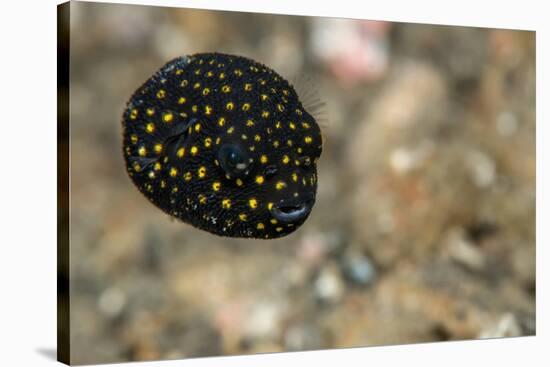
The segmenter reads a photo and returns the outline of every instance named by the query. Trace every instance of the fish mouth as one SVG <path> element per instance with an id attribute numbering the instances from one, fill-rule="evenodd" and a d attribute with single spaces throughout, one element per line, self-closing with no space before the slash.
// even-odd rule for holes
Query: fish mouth
<path id="1" fill-rule="evenodd" d="M 273 206 L 270 211 L 271 215 L 276 219 L 284 223 L 291 223 L 299 221 L 305 219 L 310 213 L 314 203 L 314 198 L 313 194 L 309 194 L 301 198 L 295 198 L 284 200 L 282 200 L 274 205 Z"/>

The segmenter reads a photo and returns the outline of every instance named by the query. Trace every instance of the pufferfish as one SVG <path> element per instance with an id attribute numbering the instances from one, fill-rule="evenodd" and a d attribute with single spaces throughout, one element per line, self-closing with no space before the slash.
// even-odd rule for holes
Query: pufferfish
<path id="1" fill-rule="evenodd" d="M 320 128 L 315 119 L 303 106 L 293 86 L 269 67 L 245 57 L 219 53 L 199 53 L 194 55 L 179 57 L 167 63 L 134 92 L 127 104 L 122 118 L 123 132 L 123 153 L 128 174 L 135 185 L 145 197 L 164 212 L 195 227 L 221 236 L 268 239 L 277 238 L 290 234 L 303 224 L 309 215 L 315 202 L 317 187 L 317 163 L 322 151 L 322 140 Z"/>

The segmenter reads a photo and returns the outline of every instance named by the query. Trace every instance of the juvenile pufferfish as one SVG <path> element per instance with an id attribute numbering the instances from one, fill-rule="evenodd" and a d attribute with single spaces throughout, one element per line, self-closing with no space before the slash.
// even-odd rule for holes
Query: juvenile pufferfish
<path id="1" fill-rule="evenodd" d="M 317 186 L 316 164 L 322 150 L 321 131 L 314 118 L 304 109 L 295 90 L 284 78 L 268 67 L 245 57 L 216 53 L 203 53 L 177 58 L 167 63 L 140 87 L 129 100 L 123 115 L 123 152 L 128 173 L 136 187 L 154 204 L 165 212 L 200 229 L 222 236 L 270 239 L 285 236 L 296 230 L 308 217 L 315 201 Z"/>

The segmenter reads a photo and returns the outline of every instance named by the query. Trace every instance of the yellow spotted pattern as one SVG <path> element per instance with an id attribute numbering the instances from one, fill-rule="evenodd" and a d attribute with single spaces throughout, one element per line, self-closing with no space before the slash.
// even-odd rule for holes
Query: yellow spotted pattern
<path id="1" fill-rule="evenodd" d="M 318 183 L 315 168 L 321 146 L 321 138 L 315 123 L 295 102 L 295 94 L 291 94 L 285 80 L 269 69 L 259 64 L 233 63 L 236 59 L 207 56 L 191 56 L 191 63 L 168 69 L 138 95 L 144 102 L 129 104 L 125 117 L 128 121 L 124 152 L 128 159 L 128 173 L 142 188 L 142 192 L 169 195 L 170 214 L 185 219 L 186 212 L 192 213 L 197 204 L 205 205 L 203 211 L 197 214 L 212 228 L 220 227 L 228 233 L 234 230 L 251 236 L 265 238 L 278 237 L 294 230 L 292 223 L 279 224 L 270 213 L 275 201 L 292 196 L 297 197 Z M 252 158 L 252 173 L 249 177 L 237 178 L 224 174 L 216 156 L 220 144 L 239 144 Z M 193 122 L 188 127 L 186 144 L 172 149 L 165 140 L 171 130 L 189 122 Z M 216 217 L 217 212 L 206 208 L 212 205 L 221 205 L 224 217 Z M 204 192 L 191 192 L 199 187 L 198 181 L 205 186 Z M 236 193 L 249 193 L 244 198 L 234 199 Z M 140 183 L 139 177 L 147 177 L 147 182 Z M 170 77 L 177 78 L 174 84 Z M 206 162 L 202 157 L 209 157 Z"/>

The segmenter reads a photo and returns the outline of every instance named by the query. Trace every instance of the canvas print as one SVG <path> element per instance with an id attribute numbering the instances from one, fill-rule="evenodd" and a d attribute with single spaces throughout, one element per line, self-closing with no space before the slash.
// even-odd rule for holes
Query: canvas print
<path id="1" fill-rule="evenodd" d="M 443 341 L 528 336 L 535 335 L 535 31 L 498 29 L 164 7 L 70 1 L 58 6 L 58 359 L 67 364 L 90 364 L 374 346 Z"/>

